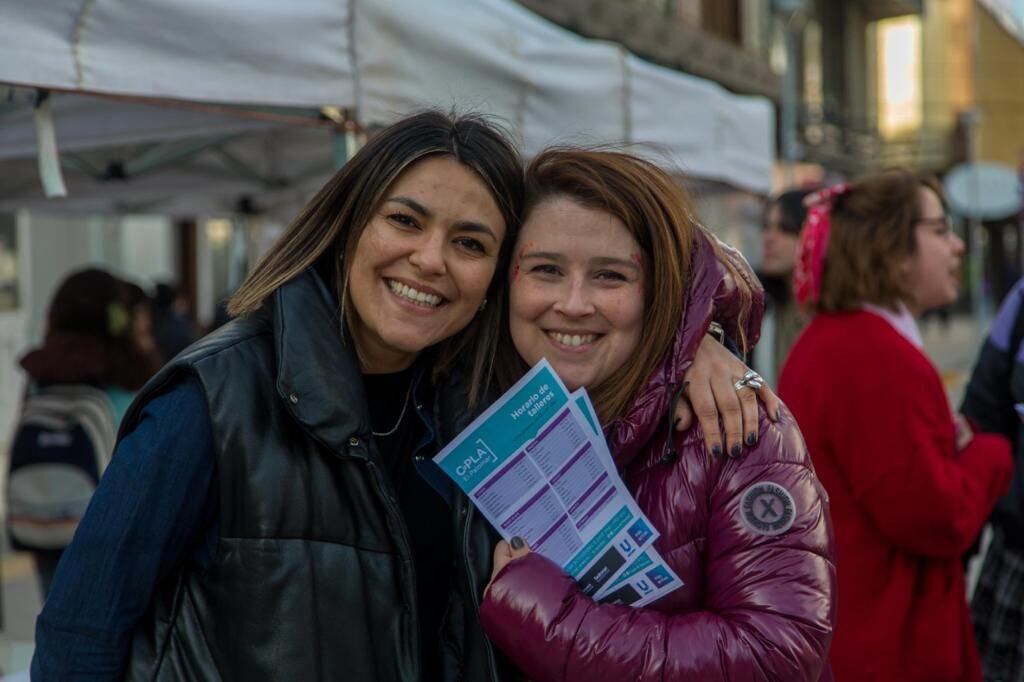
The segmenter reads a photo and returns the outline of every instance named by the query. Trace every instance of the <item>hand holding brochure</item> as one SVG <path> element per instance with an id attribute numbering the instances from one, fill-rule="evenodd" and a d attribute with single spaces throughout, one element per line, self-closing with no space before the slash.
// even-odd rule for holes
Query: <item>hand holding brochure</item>
<path id="1" fill-rule="evenodd" d="M 583 591 L 599 601 L 644 606 L 683 584 L 651 546 L 659 534 L 633 500 L 617 472 L 586 393 L 582 389 L 570 395 L 549 364 L 543 359 L 434 458 L 437 463 L 460 487 L 506 540 L 520 536 L 536 551 L 555 562 L 577 581 Z"/>

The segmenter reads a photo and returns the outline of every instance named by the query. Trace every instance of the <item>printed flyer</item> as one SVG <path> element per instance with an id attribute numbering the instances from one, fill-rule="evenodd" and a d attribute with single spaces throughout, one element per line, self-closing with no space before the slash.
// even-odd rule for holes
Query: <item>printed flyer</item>
<path id="1" fill-rule="evenodd" d="M 443 450 L 434 460 L 462 489 L 506 540 L 519 535 L 537 552 L 554 561 L 575 578 L 585 593 L 611 602 L 641 606 L 682 585 L 651 547 L 659 534 L 633 500 L 617 473 L 586 392 L 571 395 L 546 361 L 541 361 Z"/>
<path id="2" fill-rule="evenodd" d="M 595 595 L 595 599 L 604 603 L 624 604 L 639 607 L 653 602 L 684 584 L 652 547 L 639 555 L 632 562 L 615 580 L 610 582 Z M 598 450 L 610 471 L 617 472 L 613 459 L 598 425 L 600 421 L 585 389 L 579 389 L 570 396 L 603 446 Z"/>

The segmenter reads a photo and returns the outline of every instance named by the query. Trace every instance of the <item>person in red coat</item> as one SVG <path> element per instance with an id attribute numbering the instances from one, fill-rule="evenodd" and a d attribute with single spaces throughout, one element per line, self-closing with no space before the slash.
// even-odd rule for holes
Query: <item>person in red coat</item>
<path id="1" fill-rule="evenodd" d="M 825 669 L 834 613 L 835 572 L 828 504 L 793 418 L 783 407 L 774 424 L 761 410 L 745 452 L 712 452 L 697 425 L 681 433 L 672 428 L 673 407 L 684 375 L 722 299 L 722 281 L 740 289 L 738 323 L 731 331 L 742 341 L 756 342 L 763 303 L 756 288 L 696 223 L 684 192 L 660 169 L 635 157 L 617 152 L 556 149 L 539 154 L 527 171 L 528 202 L 520 239 L 515 249 L 509 298 L 510 326 L 495 366 L 507 385 L 543 356 L 570 388 L 588 387 L 615 461 L 637 503 L 661 533 L 654 547 L 686 584 L 644 608 L 595 602 L 557 565 L 518 542 L 497 544 L 492 579 L 480 608 L 481 625 L 493 642 L 529 679 L 540 682 L 761 680 L 812 681 L 830 677 Z M 752 395 L 749 378 L 731 377 L 729 389 Z"/>
<path id="2" fill-rule="evenodd" d="M 964 244 L 953 232 L 937 185 L 906 172 L 890 171 L 821 193 L 807 218 L 795 284 L 797 296 L 815 315 L 796 342 L 780 377 L 779 393 L 798 420 L 820 477 L 830 495 L 838 549 L 839 605 L 831 662 L 837 680 L 929 680 L 982 680 L 970 619 L 961 556 L 977 536 L 997 499 L 1005 492 L 1012 467 L 1007 441 L 999 436 L 972 432 L 964 419 L 952 413 L 940 376 L 925 354 L 913 316 L 956 300 Z"/>

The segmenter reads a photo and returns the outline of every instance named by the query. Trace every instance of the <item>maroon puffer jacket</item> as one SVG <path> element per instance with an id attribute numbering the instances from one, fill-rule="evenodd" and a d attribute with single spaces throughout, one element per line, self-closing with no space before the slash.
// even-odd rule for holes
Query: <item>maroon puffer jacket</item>
<path id="1" fill-rule="evenodd" d="M 494 580 L 481 607 L 481 624 L 497 646 L 527 675 L 538 682 L 622 680 L 817 680 L 829 676 L 826 663 L 835 614 L 834 545 L 826 495 L 815 475 L 802 438 L 791 415 L 783 408 L 780 420 L 774 424 L 761 414 L 758 443 L 740 459 L 712 458 L 704 446 L 699 426 L 668 440 L 671 394 L 691 360 L 714 309 L 729 308 L 722 272 L 708 245 L 700 238 L 694 257 L 694 272 L 683 319 L 670 353 L 637 397 L 628 415 L 604 429 L 620 470 L 635 499 L 662 534 L 655 547 L 686 584 L 645 609 L 595 603 L 557 566 L 537 553 L 509 563 Z M 756 341 L 761 312 L 759 300 L 749 337 Z"/>

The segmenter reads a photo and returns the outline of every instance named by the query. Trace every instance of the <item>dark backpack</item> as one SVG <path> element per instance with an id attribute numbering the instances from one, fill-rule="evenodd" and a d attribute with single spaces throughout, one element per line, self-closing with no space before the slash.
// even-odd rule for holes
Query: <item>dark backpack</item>
<path id="1" fill-rule="evenodd" d="M 7 519 L 9 533 L 15 549 L 38 550 L 62 549 L 68 545 L 112 454 L 116 438 L 112 402 L 103 390 L 87 385 L 54 385 L 41 388 L 30 388 L 23 401 L 22 410 L 11 441 L 7 487 L 8 512 Z"/>

